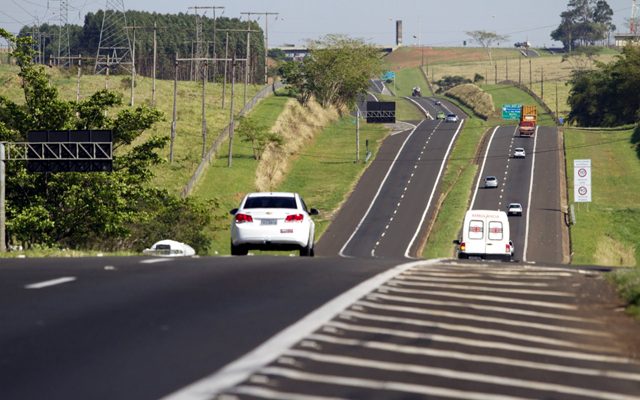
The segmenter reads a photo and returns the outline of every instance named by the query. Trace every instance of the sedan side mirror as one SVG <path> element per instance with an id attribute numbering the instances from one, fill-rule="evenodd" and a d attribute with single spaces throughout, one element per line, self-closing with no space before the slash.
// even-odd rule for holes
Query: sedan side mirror
<path id="1" fill-rule="evenodd" d="M 319 215 L 319 211 L 317 209 L 313 208 L 312 207 L 309 211 L 309 215 Z"/>
<path id="2" fill-rule="evenodd" d="M 230 213 L 231 215 L 235 215 L 237 213 L 238 209 L 239 208 L 235 208 L 231 210 L 230 209 Z"/>

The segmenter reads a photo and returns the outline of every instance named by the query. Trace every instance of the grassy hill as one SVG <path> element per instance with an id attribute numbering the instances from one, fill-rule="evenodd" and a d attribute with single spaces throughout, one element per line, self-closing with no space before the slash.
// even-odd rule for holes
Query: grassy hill
<path id="1" fill-rule="evenodd" d="M 169 146 L 165 148 L 162 154 L 167 162 L 157 167 L 154 185 L 167 189 L 178 195 L 201 161 L 202 145 L 202 84 L 198 82 L 179 81 L 178 85 L 177 98 L 177 133 L 174 148 L 174 163 L 169 163 Z M 207 131 L 206 146 L 209 147 L 222 129 L 228 124 L 230 116 L 231 85 L 226 85 L 225 100 L 225 108 L 222 108 L 222 84 L 207 83 L 205 96 Z M 124 103 L 128 105 L 130 97 L 130 81 L 128 76 L 117 76 L 111 75 L 108 79 L 103 75 L 98 76 L 86 73 L 80 78 L 80 100 L 106 87 L 123 95 Z M 173 81 L 156 80 L 156 107 L 164 113 L 164 120 L 156 125 L 152 130 L 145 132 L 144 136 L 151 135 L 170 136 L 173 101 Z M 51 68 L 46 71 L 50 76 L 51 84 L 59 90 L 61 97 L 67 100 L 75 100 L 77 88 L 77 72 L 75 68 L 68 71 Z M 0 65 L 0 87 L 6 97 L 17 102 L 23 102 L 23 94 L 20 88 L 20 80 L 17 74 L 19 69 L 14 66 Z M 152 92 L 152 79 L 143 77 L 136 77 L 135 104 L 151 104 Z M 243 85 L 236 85 L 234 98 L 236 116 L 243 106 Z M 247 98 L 251 99 L 263 86 L 249 85 L 247 89 Z"/>

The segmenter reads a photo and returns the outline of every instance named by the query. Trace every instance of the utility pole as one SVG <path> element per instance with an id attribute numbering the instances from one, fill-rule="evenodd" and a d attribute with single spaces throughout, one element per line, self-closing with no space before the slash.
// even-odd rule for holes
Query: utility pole
<path id="1" fill-rule="evenodd" d="M 201 158 L 204 159 L 206 154 L 206 141 L 207 133 L 206 114 L 205 101 L 206 93 L 205 89 L 206 89 L 207 76 L 208 62 L 204 60 L 204 64 L 202 74 L 202 153 Z"/>
<path id="2" fill-rule="evenodd" d="M 505 58 L 505 80 L 509 81 L 508 72 L 508 58 Z"/>
<path id="3" fill-rule="evenodd" d="M 132 26 L 125 26 L 124 29 L 132 29 L 133 38 L 132 43 L 132 49 L 131 72 L 130 81 L 131 79 L 130 96 L 130 106 L 134 107 L 135 99 L 135 87 L 136 69 L 135 65 L 136 63 L 135 59 L 136 47 L 136 29 L 139 28 L 134 22 Z"/>
<path id="4" fill-rule="evenodd" d="M 156 102 L 155 103 L 156 93 L 156 75 L 157 53 L 157 26 L 156 21 L 154 21 L 153 30 L 153 63 L 152 86 L 152 105 L 155 106 Z"/>
<path id="5" fill-rule="evenodd" d="M 560 119 L 560 115 L 558 109 L 558 81 L 556 81 L 556 123 L 559 123 Z"/>
<path id="6" fill-rule="evenodd" d="M 520 86 L 522 83 L 522 55 L 520 55 L 519 60 L 519 67 L 518 82 Z"/>
<path id="7" fill-rule="evenodd" d="M 236 61 L 234 56 L 231 62 L 232 63 L 231 84 L 231 89 L 230 112 L 229 135 L 228 165 L 229 169 L 232 165 L 233 150 L 234 126 L 235 123 L 234 118 L 234 95 L 235 77 L 235 73 Z"/>
<path id="8" fill-rule="evenodd" d="M 81 54 L 79 54 L 78 59 L 77 79 L 76 98 L 76 102 L 79 102 L 80 96 L 80 87 L 81 69 L 82 65 Z"/>
<path id="9" fill-rule="evenodd" d="M 224 63 L 224 76 L 223 80 L 222 97 L 222 109 L 226 108 L 225 107 L 226 88 L 228 64 L 226 60 Z M 225 58 L 228 58 L 228 50 L 229 36 L 229 32 L 226 32 L 225 45 Z M 246 78 L 245 80 L 245 88 L 246 86 Z"/>
<path id="10" fill-rule="evenodd" d="M 497 61 L 494 65 L 494 79 L 496 86 L 498 82 L 498 76 Z"/>
<path id="11" fill-rule="evenodd" d="M 356 163 L 358 163 L 360 159 L 359 155 L 360 135 L 360 110 L 358 106 L 355 107 L 357 108 L 356 115 Z"/>
<path id="12" fill-rule="evenodd" d="M 198 59 L 206 57 L 207 55 L 203 49 L 202 44 L 207 42 L 203 40 L 203 23 L 202 19 L 204 16 L 204 12 L 202 16 L 199 14 L 199 10 L 205 10 L 205 14 L 207 10 L 213 10 L 214 32 L 214 59 L 215 57 L 215 9 L 224 9 L 224 7 L 216 6 L 192 6 L 187 8 L 190 10 L 193 9 L 196 15 L 196 54 L 192 54 L 192 58 Z M 199 62 L 196 62 L 195 68 L 196 72 L 200 70 Z M 205 69 L 202 69 L 203 74 L 204 73 Z"/>
<path id="13" fill-rule="evenodd" d="M 541 99 L 544 99 L 544 77 L 543 66 L 541 66 Z"/>
<path id="14" fill-rule="evenodd" d="M 170 148 L 169 159 L 171 164 L 173 161 L 173 156 L 174 144 L 176 135 L 177 115 L 177 91 L 178 69 L 178 55 L 177 52 L 175 57 L 174 72 L 174 77 L 173 100 L 173 104 L 172 123 L 171 127 Z"/>
<path id="15" fill-rule="evenodd" d="M 270 12 L 243 12 L 240 14 L 246 14 L 250 17 L 252 15 L 265 15 L 265 20 L 264 55 L 264 83 L 267 84 L 268 82 L 268 67 L 267 63 L 268 53 L 268 20 L 269 16 L 278 16 L 280 13 Z"/>
<path id="16" fill-rule="evenodd" d="M 174 84 L 174 124 L 176 119 L 175 115 L 176 111 L 176 96 L 177 86 L 178 66 L 178 62 L 204 62 L 205 69 L 209 63 L 224 61 L 231 61 L 233 65 L 232 71 L 231 108 L 231 121 L 230 125 L 233 129 L 233 104 L 235 77 L 235 66 L 237 62 L 246 62 L 246 59 L 236 59 L 234 54 L 231 60 L 224 58 L 211 58 L 207 57 L 201 58 L 178 58 L 176 53 L 176 60 Z M 206 70 L 202 75 L 202 113 L 203 151 L 203 159 L 206 154 L 206 137 L 205 98 L 205 89 L 207 78 Z M 230 152 L 231 148 L 232 134 L 233 130 L 231 130 L 230 139 Z M 172 131 L 175 132 L 175 127 L 172 127 Z M 231 162 L 229 161 L 229 167 Z"/>
<path id="17" fill-rule="evenodd" d="M 533 91 L 532 80 L 532 62 L 530 58 L 529 60 L 529 89 Z"/>
<path id="18" fill-rule="evenodd" d="M 227 33 L 226 37 L 225 52 L 225 58 L 229 59 L 228 58 L 228 32 L 246 32 L 242 29 L 222 29 L 218 31 Z M 246 67 L 247 64 L 245 62 L 244 79 L 244 99 L 243 104 L 247 104 L 247 98 L 248 74 L 248 70 Z M 248 25 L 247 34 L 247 40 L 246 59 L 249 60 L 249 53 L 250 49 L 249 44 L 250 32 L 258 32 L 256 31 L 250 30 Z M 227 77 L 227 61 L 225 61 L 225 66 L 224 70 L 225 76 L 225 84 Z M 224 83 L 223 86 L 223 93 L 222 108 L 224 108 L 224 98 L 225 94 Z"/>

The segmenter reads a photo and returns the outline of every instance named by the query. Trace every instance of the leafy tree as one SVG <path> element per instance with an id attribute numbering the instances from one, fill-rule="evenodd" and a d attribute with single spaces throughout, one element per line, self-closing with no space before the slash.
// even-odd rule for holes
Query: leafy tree
<path id="1" fill-rule="evenodd" d="M 573 123 L 584 126 L 613 126 L 633 123 L 637 123 L 640 118 L 640 69 L 640 48 L 633 46 L 626 46 L 614 62 L 608 64 L 596 63 L 596 70 L 575 71 L 569 82 L 571 86 L 570 94 L 568 99 L 571 109 L 568 119 Z"/>
<path id="2" fill-rule="evenodd" d="M 11 162 L 7 179 L 7 225 L 9 237 L 27 247 L 37 244 L 66 246 L 72 248 L 128 249 L 139 250 L 150 245 L 148 229 L 139 228 L 153 226 L 160 234 L 177 233 L 173 239 L 192 242 L 197 251 L 206 251 L 207 243 L 201 229 L 209 222 L 200 207 L 191 201 L 174 198 L 165 191 L 152 188 L 148 185 L 152 175 L 151 167 L 162 161 L 157 152 L 167 143 L 167 137 L 153 137 L 143 140 L 139 136 L 163 116 L 159 111 L 143 106 L 133 109 L 123 109 L 110 118 L 104 111 L 110 108 L 123 106 L 119 95 L 106 91 L 99 91 L 81 102 L 68 102 L 60 99 L 56 88 L 51 86 L 42 66 L 33 64 L 32 40 L 27 37 L 16 38 L 5 30 L 0 29 L 0 36 L 16 46 L 12 54 L 18 62 L 26 102 L 19 105 L 0 95 L 0 140 L 23 141 L 30 130 L 97 129 L 112 129 L 114 136 L 114 167 L 112 173 L 27 173 L 24 163 Z M 183 225 L 179 231 L 175 230 L 176 219 Z M 181 219 L 185 214 L 199 217 Z"/>
<path id="3" fill-rule="evenodd" d="M 254 118 L 248 117 L 241 117 L 239 120 L 239 125 L 236 130 L 242 141 L 251 144 L 255 160 L 260 160 L 265 149 L 270 145 L 280 147 L 283 143 L 283 138 L 278 134 L 272 132 L 265 126 L 258 123 Z"/>
<path id="4" fill-rule="evenodd" d="M 487 51 L 489 58 L 491 64 L 493 64 L 491 49 L 494 43 L 498 43 L 501 41 L 507 40 L 508 36 L 504 35 L 500 35 L 494 32 L 479 30 L 475 31 L 467 31 L 466 34 L 471 37 L 471 39 L 477 43 Z"/>
<path id="5" fill-rule="evenodd" d="M 299 64 L 292 62 L 285 63 L 281 70 L 284 82 L 295 87 L 299 99 L 303 104 L 313 95 L 323 106 L 350 107 L 354 106 L 359 95 L 364 94 L 369 86 L 370 77 L 379 75 L 382 70 L 382 63 L 379 51 L 373 46 L 369 45 L 358 39 L 353 39 L 340 35 L 329 35 L 320 40 L 310 43 L 310 54 Z"/>
<path id="6" fill-rule="evenodd" d="M 575 47 L 580 46 L 592 45 L 599 41 L 607 38 L 608 33 L 616 29 L 615 25 L 612 23 L 613 11 L 605 0 L 569 0 L 566 11 L 561 13 L 561 23 L 551 34 L 552 39 L 562 42 L 566 50 L 572 51 Z"/>

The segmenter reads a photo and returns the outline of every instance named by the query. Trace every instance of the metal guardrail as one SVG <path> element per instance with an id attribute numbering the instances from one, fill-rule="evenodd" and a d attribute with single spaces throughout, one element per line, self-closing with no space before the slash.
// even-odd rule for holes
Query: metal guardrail
<path id="1" fill-rule="evenodd" d="M 228 138 L 230 127 L 228 124 L 219 134 L 210 147 L 205 156 L 201 161 L 189 181 L 182 190 L 181 195 L 184 198 L 190 195 L 199 180 L 209 164 L 219 150 L 224 141 Z M 260 100 L 273 94 L 278 89 L 285 85 L 280 82 L 275 82 L 274 84 L 266 86 L 257 93 L 251 100 L 246 103 L 239 113 L 239 116 L 244 116 L 255 107 Z"/>

